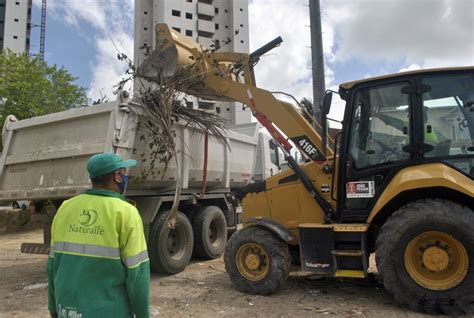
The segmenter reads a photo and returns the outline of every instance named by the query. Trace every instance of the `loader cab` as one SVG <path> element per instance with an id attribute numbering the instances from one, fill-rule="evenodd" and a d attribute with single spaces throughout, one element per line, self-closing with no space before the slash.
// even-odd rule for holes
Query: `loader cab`
<path id="1" fill-rule="evenodd" d="M 341 97 L 346 101 L 343 135 L 339 155 L 339 167 L 342 167 L 339 175 L 337 196 L 338 216 L 339 221 L 365 222 L 378 199 L 397 172 L 407 167 L 431 163 L 440 162 L 472 178 L 474 170 L 474 69 L 467 70 L 419 71 L 344 84 L 340 86 Z"/>

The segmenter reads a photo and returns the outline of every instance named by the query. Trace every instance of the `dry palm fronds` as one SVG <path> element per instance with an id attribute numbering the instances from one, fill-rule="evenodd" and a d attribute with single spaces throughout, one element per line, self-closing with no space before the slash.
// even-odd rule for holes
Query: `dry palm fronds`
<path id="1" fill-rule="evenodd" d="M 152 170 L 157 160 L 165 165 L 165 170 L 169 162 L 173 157 L 176 165 L 176 173 L 175 177 L 176 183 L 175 194 L 173 204 L 167 220 L 168 227 L 174 228 L 175 224 L 175 220 L 180 200 L 182 179 L 176 147 L 176 134 L 174 130 L 174 125 L 179 122 L 187 126 L 194 127 L 200 129 L 218 137 L 227 144 L 224 128 L 224 119 L 216 114 L 207 111 L 187 108 L 183 92 L 186 92 L 192 85 L 196 85 L 199 79 L 195 76 L 192 76 L 192 65 L 170 77 L 165 77 L 158 75 L 158 80 L 154 81 L 151 85 L 145 85 L 152 88 L 138 90 L 138 99 L 136 104 L 139 105 L 136 112 L 141 119 L 142 128 L 147 135 L 146 140 L 151 141 L 149 146 L 151 150 L 152 161 L 150 166 Z M 128 58 L 124 57 L 129 63 L 129 71 L 136 78 L 141 80 L 139 75 L 135 71 L 136 69 Z"/>

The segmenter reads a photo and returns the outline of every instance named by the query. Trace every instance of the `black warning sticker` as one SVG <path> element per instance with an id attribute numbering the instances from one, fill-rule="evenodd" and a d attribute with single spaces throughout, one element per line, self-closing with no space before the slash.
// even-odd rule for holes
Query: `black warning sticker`
<path id="1" fill-rule="evenodd" d="M 290 138 L 295 144 L 306 156 L 312 160 L 317 161 L 323 161 L 326 159 L 323 155 L 318 149 L 310 140 L 307 136 L 300 136 L 296 137 Z"/>

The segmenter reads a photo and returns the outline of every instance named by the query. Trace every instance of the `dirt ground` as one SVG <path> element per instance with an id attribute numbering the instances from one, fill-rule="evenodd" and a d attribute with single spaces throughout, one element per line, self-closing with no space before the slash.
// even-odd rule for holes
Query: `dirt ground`
<path id="1" fill-rule="evenodd" d="M 211 261 L 193 261 L 184 272 L 174 276 L 152 275 L 151 297 L 152 315 L 160 317 L 384 317 L 427 317 L 429 316 L 413 313 L 405 308 L 400 308 L 379 283 L 356 280 L 311 279 L 292 276 L 285 287 L 272 296 L 256 296 L 240 293 L 233 288 L 227 276 L 222 259 Z M 20 243 L 25 242 L 42 242 L 42 230 L 34 230 L 21 233 L 0 235 L 0 317 L 48 317 L 47 304 L 47 277 L 45 272 L 47 256 L 24 254 L 20 254 Z"/>

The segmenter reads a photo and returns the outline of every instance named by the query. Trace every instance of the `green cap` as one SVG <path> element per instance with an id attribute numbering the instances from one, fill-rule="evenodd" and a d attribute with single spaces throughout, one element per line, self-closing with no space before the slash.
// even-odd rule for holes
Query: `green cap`
<path id="1" fill-rule="evenodd" d="M 124 160 L 119 156 L 115 154 L 111 153 L 103 153 L 94 155 L 88 160 L 87 167 L 88 172 L 91 179 L 93 179 L 99 176 L 107 174 L 123 168 L 134 166 L 138 163 L 135 159 Z"/>

